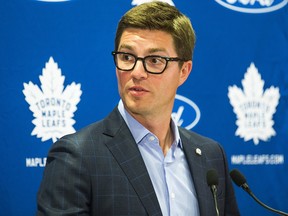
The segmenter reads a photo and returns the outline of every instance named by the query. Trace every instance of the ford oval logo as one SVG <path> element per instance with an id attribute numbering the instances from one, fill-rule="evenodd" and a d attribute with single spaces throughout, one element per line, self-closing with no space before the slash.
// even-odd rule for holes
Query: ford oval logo
<path id="1" fill-rule="evenodd" d="M 198 107 L 194 102 L 187 98 L 183 96 L 176 94 L 175 98 L 174 109 L 173 107 L 172 118 L 174 119 L 178 126 L 184 127 L 185 128 L 189 130 L 191 129 L 199 122 L 200 118 L 200 111 Z"/>
<path id="2" fill-rule="evenodd" d="M 216 2 L 225 7 L 232 10 L 245 13 L 264 13 L 271 12 L 277 10 L 278 10 L 283 7 L 288 3 L 288 0 L 215 0 Z"/>

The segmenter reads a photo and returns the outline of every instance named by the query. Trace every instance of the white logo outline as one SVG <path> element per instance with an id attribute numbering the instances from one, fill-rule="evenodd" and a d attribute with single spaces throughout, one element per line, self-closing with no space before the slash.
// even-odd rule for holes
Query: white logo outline
<path id="1" fill-rule="evenodd" d="M 27 83 L 23 83 L 24 87 L 23 92 L 25 99 L 29 105 L 29 108 L 32 112 L 35 118 L 31 121 L 35 126 L 30 135 L 36 135 L 43 142 L 50 139 L 54 142 L 58 139 L 67 134 L 76 132 L 73 126 L 75 124 L 74 113 L 77 109 L 77 105 L 80 101 L 80 97 L 82 93 L 81 89 L 81 85 L 74 82 L 64 88 L 64 84 L 65 76 L 62 75 L 61 70 L 56 62 L 54 62 L 53 57 L 50 57 L 48 62 L 45 64 L 45 68 L 42 69 L 42 73 L 39 77 L 41 84 L 41 88 L 31 82 Z"/>
<path id="2" fill-rule="evenodd" d="M 196 114 L 194 121 L 188 125 L 184 127 L 189 130 L 196 126 L 197 124 L 200 120 L 201 114 L 200 110 L 196 104 L 191 100 L 181 95 L 177 94 L 175 95 L 175 99 L 179 100 L 184 102 L 193 108 Z M 178 126 L 181 126 L 184 121 L 181 117 L 184 110 L 184 107 L 180 106 L 177 111 L 178 112 L 172 112 L 171 117 L 172 115 L 173 120 L 177 123 Z"/>
<path id="3" fill-rule="evenodd" d="M 222 5 L 222 6 L 232 10 L 244 13 L 256 13 L 254 14 L 261 13 L 265 13 L 272 12 L 278 10 L 282 8 L 288 4 L 288 0 L 284 0 L 278 4 L 275 5 L 271 7 L 261 8 L 248 8 L 235 6 L 225 2 L 222 0 L 215 0 L 218 4 Z"/>
<path id="4" fill-rule="evenodd" d="M 253 140 L 254 144 L 258 145 L 260 140 L 264 141 L 268 141 L 271 136 L 275 136 L 277 134 L 273 128 L 274 123 L 273 118 L 274 113 L 276 112 L 276 108 L 279 102 L 280 97 L 279 88 L 272 86 L 264 91 L 264 81 L 260 78 L 262 77 L 252 61 L 246 72 L 242 81 L 243 91 L 235 85 L 228 87 L 228 97 L 233 108 L 233 110 L 237 117 L 236 124 L 238 128 L 234 134 L 242 138 L 246 141 Z"/>

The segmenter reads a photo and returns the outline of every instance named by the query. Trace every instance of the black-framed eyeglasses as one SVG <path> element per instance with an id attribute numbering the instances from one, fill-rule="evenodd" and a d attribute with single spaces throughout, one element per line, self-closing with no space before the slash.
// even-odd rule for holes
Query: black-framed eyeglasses
<path id="1" fill-rule="evenodd" d="M 112 54 L 114 57 L 114 62 L 116 66 L 119 70 L 125 71 L 129 71 L 133 70 L 138 60 L 141 60 L 143 64 L 144 69 L 149 73 L 154 74 L 160 74 L 164 72 L 167 66 L 169 61 L 188 61 L 177 57 L 167 57 L 156 55 L 150 55 L 143 57 L 139 57 L 133 54 L 125 52 L 117 52 L 113 51 Z"/>

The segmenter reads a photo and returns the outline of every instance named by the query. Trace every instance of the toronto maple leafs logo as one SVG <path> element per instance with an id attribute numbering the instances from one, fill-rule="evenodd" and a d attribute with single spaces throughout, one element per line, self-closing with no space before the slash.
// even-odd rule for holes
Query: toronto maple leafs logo
<path id="1" fill-rule="evenodd" d="M 132 5 L 139 5 L 143 3 L 152 2 L 156 0 L 133 0 L 132 3 Z M 165 2 L 173 6 L 174 6 L 174 4 L 172 0 L 157 0 L 160 1 Z"/>
<path id="2" fill-rule="evenodd" d="M 252 62 L 242 81 L 243 90 L 234 85 L 229 87 L 228 96 L 230 100 L 231 105 L 233 106 L 233 110 L 237 116 L 236 124 L 238 127 L 235 134 L 242 138 L 246 141 L 253 140 L 254 144 L 257 145 L 259 144 L 259 140 L 266 141 L 272 136 L 276 136 L 276 133 L 272 126 L 275 124 L 272 118 L 278 104 L 280 96 L 279 88 L 272 86 L 264 91 L 263 90 L 264 85 L 264 81 L 262 80 L 257 68 L 255 66 Z"/>
<path id="3" fill-rule="evenodd" d="M 25 96 L 25 100 L 30 104 L 29 109 L 32 111 L 35 118 L 32 122 L 35 126 L 35 127 L 30 135 L 35 135 L 43 141 L 51 139 L 55 142 L 59 138 L 66 134 L 75 132 L 73 126 L 75 122 L 72 118 L 77 109 L 76 105 L 79 103 L 82 92 L 80 88 L 82 86 L 73 82 L 64 89 L 64 83 L 65 77 L 61 75 L 61 69 L 58 68 L 58 64 L 54 62 L 53 58 L 51 56 L 49 60 L 46 64 L 42 71 L 42 73 L 39 77 L 41 84 L 41 89 L 30 81 L 28 84 L 24 82 L 24 88 L 23 93 Z"/>

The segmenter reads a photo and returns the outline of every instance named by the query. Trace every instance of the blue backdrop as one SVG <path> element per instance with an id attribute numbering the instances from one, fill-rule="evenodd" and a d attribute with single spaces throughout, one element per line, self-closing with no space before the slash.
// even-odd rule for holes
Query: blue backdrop
<path id="1" fill-rule="evenodd" d="M 58 138 L 81 128 L 106 116 L 119 101 L 115 71 L 111 53 L 114 47 L 114 36 L 118 20 L 129 9 L 145 1 L 129 0 L 92 1 L 86 0 L 68 0 L 64 2 L 27 0 L 0 1 L 0 110 L 1 157 L 0 170 L 0 215 L 34 215 L 36 207 L 36 194 L 41 180 L 47 153 L 52 143 Z M 255 194 L 265 203 L 277 209 L 288 212 L 288 186 L 286 178 L 288 167 L 286 159 L 288 155 L 288 9 L 287 0 L 200 0 L 175 0 L 170 2 L 191 18 L 197 37 L 193 66 L 193 70 L 187 82 L 179 89 L 175 104 L 173 117 L 183 126 L 219 141 L 226 150 L 230 169 L 236 168 L 242 171 Z M 245 192 L 235 186 L 236 195 L 242 215 L 272 215 L 253 201 Z"/>

